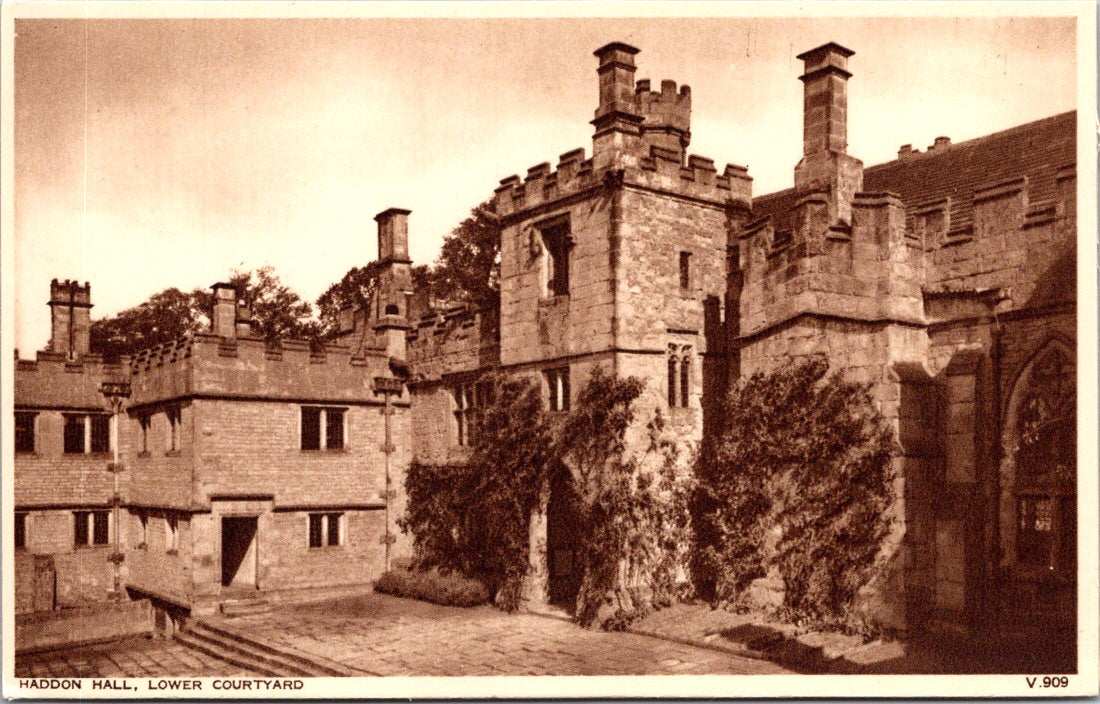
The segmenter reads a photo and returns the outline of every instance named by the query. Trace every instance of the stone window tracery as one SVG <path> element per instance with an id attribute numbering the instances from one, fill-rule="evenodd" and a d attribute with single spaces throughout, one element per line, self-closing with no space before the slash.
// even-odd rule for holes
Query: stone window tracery
<path id="1" fill-rule="evenodd" d="M 1015 480 L 1015 561 L 1022 566 L 1057 571 L 1074 570 L 1076 551 L 1076 397 L 1074 365 L 1067 352 L 1054 346 L 1036 359 L 1026 380 L 1016 419 Z"/>

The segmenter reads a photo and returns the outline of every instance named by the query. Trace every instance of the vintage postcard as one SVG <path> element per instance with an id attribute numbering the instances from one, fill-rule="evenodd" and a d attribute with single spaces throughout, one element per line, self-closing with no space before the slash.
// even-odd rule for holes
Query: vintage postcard
<path id="1" fill-rule="evenodd" d="M 1097 693 L 1096 12 L 1094 3 L 218 3 L 6 2 L 2 10 L 2 102 L 3 696 L 14 698 L 289 698 L 1082 696 Z"/>

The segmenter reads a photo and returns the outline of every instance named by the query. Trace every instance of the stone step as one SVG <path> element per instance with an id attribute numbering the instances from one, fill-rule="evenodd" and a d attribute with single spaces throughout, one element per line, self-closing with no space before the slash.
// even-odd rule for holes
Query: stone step
<path id="1" fill-rule="evenodd" d="M 253 655 L 271 658 L 276 662 L 301 671 L 301 676 L 359 676 L 363 674 L 335 661 L 309 653 L 303 652 L 288 646 L 274 646 L 248 634 L 243 633 L 228 624 L 217 619 L 190 619 L 187 626 L 188 630 L 195 632 Z"/>
<path id="2" fill-rule="evenodd" d="M 188 636 L 203 643 L 209 647 L 231 652 L 250 662 L 257 663 L 283 677 L 310 677 L 327 675 L 297 658 L 285 655 L 270 647 L 258 647 L 250 641 L 219 629 L 210 628 L 201 621 L 189 621 L 185 630 Z"/>
<path id="3" fill-rule="evenodd" d="M 270 677 L 283 677 L 287 675 L 270 667 L 261 661 L 251 658 L 231 649 L 215 644 L 201 638 L 186 630 L 179 630 L 173 636 L 176 641 L 189 648 L 257 674 Z"/>
<path id="4" fill-rule="evenodd" d="M 257 598 L 250 599 L 231 599 L 223 601 L 219 604 L 219 609 L 222 614 L 228 618 L 243 616 L 265 614 L 271 612 L 271 604 L 265 600 Z"/>

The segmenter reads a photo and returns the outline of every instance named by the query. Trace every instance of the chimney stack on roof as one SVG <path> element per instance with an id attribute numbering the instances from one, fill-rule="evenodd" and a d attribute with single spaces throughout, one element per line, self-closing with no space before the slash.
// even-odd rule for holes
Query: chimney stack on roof
<path id="1" fill-rule="evenodd" d="M 69 359 L 78 359 L 90 351 L 90 310 L 92 306 L 90 299 L 90 285 L 87 281 L 81 286 L 78 281 L 72 280 L 59 281 L 55 278 L 51 281 L 49 305 L 51 310 L 51 336 L 49 347 L 52 352 L 66 354 Z"/>
<path id="2" fill-rule="evenodd" d="M 214 293 L 214 303 L 211 318 L 213 333 L 221 337 L 229 339 L 235 339 L 237 335 L 238 303 L 238 291 L 233 284 L 225 282 L 218 282 L 211 286 Z"/>

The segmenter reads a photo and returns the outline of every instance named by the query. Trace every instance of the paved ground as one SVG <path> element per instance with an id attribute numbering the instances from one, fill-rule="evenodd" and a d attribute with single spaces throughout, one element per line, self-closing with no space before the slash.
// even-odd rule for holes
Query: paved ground
<path id="1" fill-rule="evenodd" d="M 364 595 L 311 604 L 278 606 L 272 613 L 227 620 L 225 624 L 254 638 L 328 658 L 368 675 L 614 675 L 641 674 L 767 674 L 791 672 L 773 663 L 642 635 L 585 630 L 565 620 L 529 614 L 507 614 L 488 606 L 464 609 L 375 594 Z M 111 644 L 17 657 L 17 677 L 252 676 L 256 674 L 188 649 L 172 640 L 137 638 Z"/>
<path id="2" fill-rule="evenodd" d="M 65 650 L 17 656 L 15 668 L 15 677 L 158 677 L 255 676 L 256 674 L 190 649 L 174 641 L 160 638 L 134 638 L 121 641 Z"/>
<path id="3" fill-rule="evenodd" d="M 232 619 L 229 624 L 271 644 L 281 644 L 337 661 L 366 675 L 617 675 L 640 674 L 769 674 L 791 672 L 772 663 L 641 635 L 586 630 L 564 620 L 529 614 L 506 614 L 492 607 L 454 608 L 376 594 L 365 595 L 307 605 L 283 606 L 272 614 Z"/>

